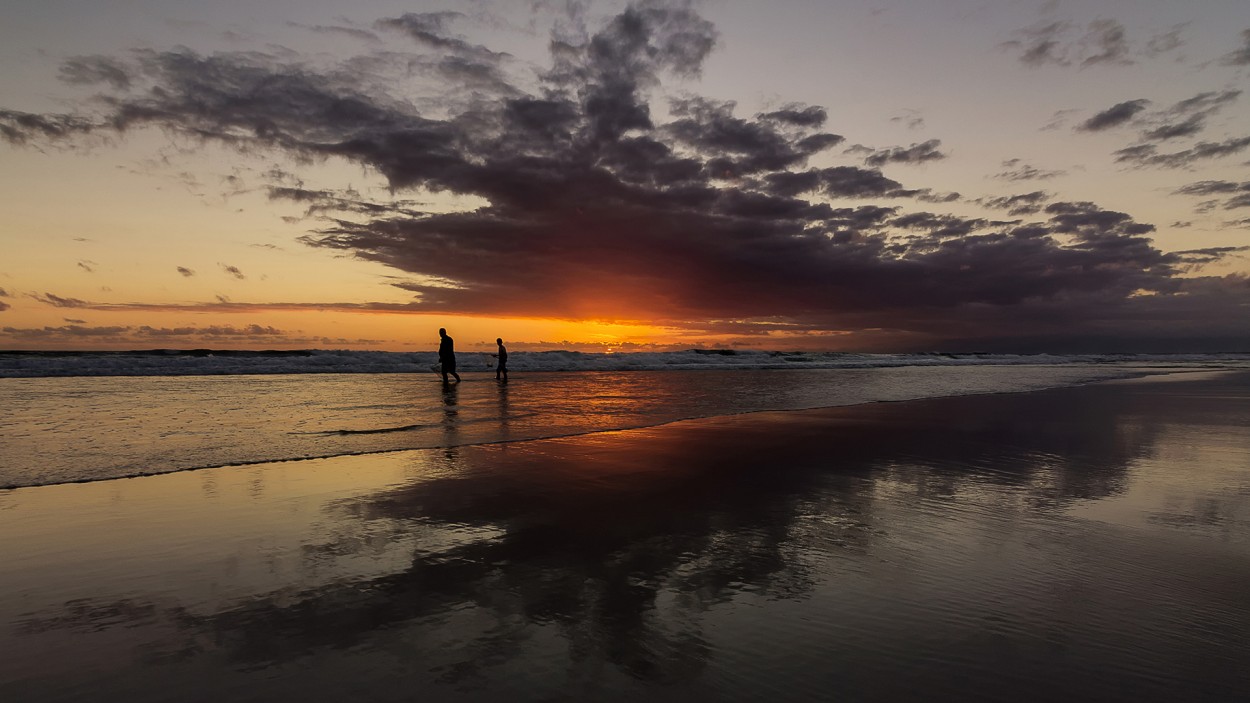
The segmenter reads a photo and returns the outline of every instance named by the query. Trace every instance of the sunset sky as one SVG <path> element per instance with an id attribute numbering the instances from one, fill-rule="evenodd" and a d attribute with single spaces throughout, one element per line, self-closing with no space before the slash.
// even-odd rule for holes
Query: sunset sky
<path id="1" fill-rule="evenodd" d="M 0 30 L 0 349 L 275 348 L 434 349 L 445 326 L 464 350 L 487 348 L 500 335 L 515 349 L 631 350 L 709 347 L 883 351 L 1250 351 L 1250 4 L 1244 0 L 820 0 L 665 2 L 422 2 L 295 0 L 14 0 Z"/>

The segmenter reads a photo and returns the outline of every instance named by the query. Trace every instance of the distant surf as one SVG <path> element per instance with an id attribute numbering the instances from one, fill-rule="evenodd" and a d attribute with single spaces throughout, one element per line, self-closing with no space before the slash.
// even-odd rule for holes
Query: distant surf
<path id="1" fill-rule="evenodd" d="M 1250 365 L 1250 353 L 1192 354 L 1007 354 L 938 352 L 899 354 L 764 351 L 728 349 L 692 349 L 681 351 L 601 353 L 570 351 L 512 352 L 508 362 L 512 374 L 528 372 L 697 370 L 702 369 L 840 369 L 927 366 L 1111 364 L 1209 366 Z M 109 352 L 56 352 L 0 351 L 0 378 L 79 376 L 188 376 L 258 374 L 428 373 L 437 360 L 437 352 L 396 352 L 341 350 L 294 350 L 252 351 L 198 349 Z M 466 372 L 492 372 L 494 360 L 487 352 L 462 352 L 457 355 L 459 370 Z"/>

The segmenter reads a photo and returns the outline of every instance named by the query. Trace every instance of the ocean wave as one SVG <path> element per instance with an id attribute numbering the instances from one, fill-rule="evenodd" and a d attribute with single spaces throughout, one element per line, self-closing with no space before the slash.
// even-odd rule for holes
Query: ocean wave
<path id="1" fill-rule="evenodd" d="M 631 371 L 727 369 L 839 369 L 917 366 L 1119 364 L 1161 365 L 1178 364 L 1250 364 L 1250 353 L 1196 354 L 1039 354 L 931 353 L 889 354 L 761 351 L 725 349 L 692 349 L 683 351 L 599 353 L 573 351 L 511 352 L 509 359 L 510 372 Z M 154 350 L 121 352 L 0 352 L 0 378 L 79 376 L 156 376 L 349 373 L 429 373 L 438 356 L 435 352 L 396 352 L 331 350 L 262 351 Z M 465 352 L 456 355 L 461 372 L 493 372 L 494 358 L 487 353 Z"/>

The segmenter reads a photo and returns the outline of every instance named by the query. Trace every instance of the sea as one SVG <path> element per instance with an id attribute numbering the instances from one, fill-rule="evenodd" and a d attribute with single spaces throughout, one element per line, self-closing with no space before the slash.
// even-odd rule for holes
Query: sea
<path id="1" fill-rule="evenodd" d="M 0 649 L 0 701 L 203 701 L 797 701 L 1038 702 L 1243 701 L 1250 685 L 1250 355 L 1019 356 L 982 354 L 862 355 L 704 351 L 629 354 L 513 353 L 508 383 L 496 380 L 487 355 L 460 354 L 462 383 L 443 384 L 431 353 L 313 352 L 231 353 L 200 351 L 109 354 L 0 354 Z"/>
<path id="2" fill-rule="evenodd" d="M 154 350 L 129 352 L 0 352 L 0 488 L 94 481 L 207 468 L 427 448 L 501 443 L 654 426 L 681 420 L 765 411 L 795 410 L 975 394 L 1021 392 L 1152 374 L 1250 368 L 1250 354 L 1072 355 L 807 353 L 696 349 L 676 352 L 591 353 L 567 351 L 513 352 L 508 383 L 496 381 L 489 354 L 465 353 L 457 355 L 463 382 L 444 385 L 432 368 L 437 360 L 435 352 Z"/>

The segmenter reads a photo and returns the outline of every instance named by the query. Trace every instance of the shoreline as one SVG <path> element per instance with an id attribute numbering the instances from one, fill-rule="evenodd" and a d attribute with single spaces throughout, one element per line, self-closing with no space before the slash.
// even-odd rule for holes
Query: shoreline
<path id="1" fill-rule="evenodd" d="M 258 467 L 342 458 L 370 456 L 405 452 L 542 441 L 662 427 L 674 424 L 721 418 L 729 418 L 776 412 L 809 412 L 840 408 L 850 408 L 885 403 L 905 403 L 946 398 L 988 396 L 1006 394 L 1035 393 L 1102 384 L 1145 382 L 1161 382 L 1174 376 L 1176 380 L 1212 378 L 1228 374 L 1250 373 L 1240 369 L 1175 369 L 1157 371 L 1141 370 L 1137 375 L 1115 379 L 1099 379 L 1044 388 L 1000 391 L 980 391 L 922 398 L 873 400 L 842 405 L 833 405 L 776 410 L 750 410 L 712 415 L 698 415 L 665 420 L 653 423 L 515 439 L 507 439 L 409 448 L 368 450 L 286 458 L 224 463 L 159 471 L 141 472 L 118 476 L 91 477 L 80 479 L 42 483 L 0 486 L 0 492 L 68 485 L 77 485 L 120 480 L 152 478 L 171 474 L 243 467 Z"/>

